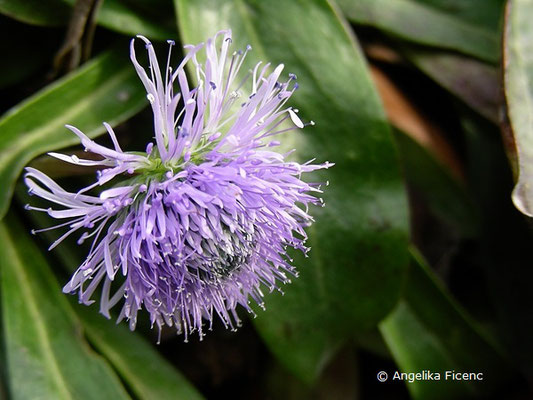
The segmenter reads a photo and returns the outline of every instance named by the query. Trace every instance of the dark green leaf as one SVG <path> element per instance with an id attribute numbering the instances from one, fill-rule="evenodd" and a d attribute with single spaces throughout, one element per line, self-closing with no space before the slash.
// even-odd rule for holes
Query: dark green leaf
<path id="1" fill-rule="evenodd" d="M 429 6 L 451 15 L 463 21 L 482 27 L 487 30 L 494 31 L 501 19 L 505 0 L 413 0 L 418 3 Z"/>
<path id="2" fill-rule="evenodd" d="M 380 330 L 396 361 L 403 372 L 416 372 L 427 370 L 440 373 L 440 381 L 416 381 L 406 384 L 414 399 L 438 399 L 469 398 L 475 395 L 489 395 L 511 377 L 508 361 L 502 356 L 499 348 L 465 313 L 448 294 L 420 257 L 415 254 L 402 299 L 396 308 L 379 326 Z M 446 371 L 482 373 L 482 380 L 469 382 L 446 380 Z"/>
<path id="3" fill-rule="evenodd" d="M 107 320 L 96 312 L 96 309 L 78 305 L 76 310 L 84 325 L 84 328 L 89 339 L 98 350 L 108 359 L 139 398 L 149 400 L 153 399 L 164 400 L 195 400 L 203 398 L 194 388 L 177 370 L 158 354 L 156 350 L 138 334 L 130 331 L 124 324 L 117 325 L 112 321 Z"/>
<path id="4" fill-rule="evenodd" d="M 508 118 L 511 126 L 518 155 L 518 181 L 513 191 L 513 200 L 516 207 L 525 214 L 533 218 L 533 69 L 533 53 L 530 48 L 533 38 L 533 28 L 529 22 L 529 17 L 533 11 L 533 2 L 524 0 L 510 2 L 505 25 L 504 56 L 504 76 L 505 94 L 508 112 Z"/>
<path id="5" fill-rule="evenodd" d="M 175 38 L 177 33 L 172 27 L 170 17 L 173 12 L 170 1 L 166 2 L 166 7 L 159 6 L 154 8 L 151 2 L 143 8 L 134 7 L 126 1 L 122 0 L 104 0 L 97 16 L 97 23 L 109 29 L 128 35 L 134 36 L 138 34 L 144 35 L 152 40 L 165 40 Z M 74 5 L 74 0 L 64 0 Z"/>
<path id="6" fill-rule="evenodd" d="M 287 2 L 281 1 L 204 0 L 200 1 L 176 0 L 179 24 L 183 42 L 194 43 L 201 42 L 221 28 L 232 28 L 236 50 L 250 43 L 253 48 L 248 57 L 248 67 L 259 60 L 285 64 L 288 71 L 298 75 L 300 86 L 291 103 L 299 109 L 302 118 L 316 120 L 316 126 L 285 138 L 296 151 L 295 155 L 300 162 L 317 157 L 317 162 L 331 161 L 337 163 L 334 167 L 313 177 L 317 181 L 330 181 L 330 186 L 325 188 L 326 208 L 311 210 L 317 221 L 309 231 L 311 251 L 309 260 L 296 254 L 294 264 L 300 267 L 301 276 L 288 286 L 284 298 L 275 293 L 266 299 L 268 312 L 260 313 L 257 324 L 260 333 L 270 348 L 295 374 L 308 381 L 315 379 L 327 361 L 346 337 L 352 337 L 355 330 L 373 327 L 396 303 L 404 268 L 407 263 L 407 209 L 403 184 L 398 172 L 397 161 L 388 126 L 358 46 L 346 25 L 329 3 L 320 0 Z"/>
<path id="7" fill-rule="evenodd" d="M 126 56 L 126 49 L 121 57 L 113 52 L 105 53 L 73 73 L 47 87 L 8 112 L 0 120 L 0 184 L 3 189 L 0 195 L 0 218 L 7 210 L 15 182 L 23 167 L 34 157 L 45 152 L 79 142 L 77 137 L 63 126 L 68 123 L 76 126 L 90 136 L 94 137 L 104 132 L 103 121 L 114 125 L 126 119 L 142 108 L 145 103 L 144 90 Z"/>
<path id="8" fill-rule="evenodd" d="M 38 398 L 55 399 L 124 399 L 129 398 L 113 371 L 102 359 L 92 352 L 81 336 L 81 328 L 73 312 L 51 273 L 43 256 L 12 214 L 0 226 L 0 253 L 2 257 L 1 282 L 1 302 L 9 384 L 12 398 L 21 400 Z"/>
<path id="9" fill-rule="evenodd" d="M 0 13 L 22 22 L 30 24 L 48 26 L 58 26 L 66 24 L 68 20 L 70 11 L 70 7 L 61 0 L 27 0 L 23 1 L 17 0 L 0 0 Z"/>
<path id="10" fill-rule="evenodd" d="M 142 34 L 154 40 L 163 40 L 170 39 L 176 35 L 175 31 L 169 27 L 168 22 L 169 17 L 172 13 L 171 2 L 158 2 L 158 5 L 147 8 L 145 3 L 143 8 L 132 4 L 129 0 L 105 0 L 100 7 L 97 18 L 97 23 L 107 28 L 129 35 Z M 66 25 L 76 0 L 0 0 L 0 13 L 26 23 L 44 26 L 51 26 Z"/>
<path id="11" fill-rule="evenodd" d="M 513 205 L 510 194 L 513 186 L 512 174 L 505 154 L 499 129 L 474 115 L 466 113 L 460 116 L 466 140 L 466 156 L 469 161 L 469 183 L 482 217 L 481 234 L 479 240 L 479 254 L 474 262 L 482 266 L 480 282 L 487 283 L 484 302 L 488 303 L 492 323 L 509 353 L 529 381 L 533 381 L 533 343 L 530 339 L 533 335 L 533 320 L 531 311 L 533 307 L 533 298 L 530 293 L 533 279 L 533 270 L 531 266 L 531 245 L 533 241 L 533 233 L 530 222 Z"/>
<path id="12" fill-rule="evenodd" d="M 501 93 L 499 72 L 495 67 L 468 57 L 446 52 L 435 52 L 419 50 L 407 50 L 403 53 L 414 65 L 444 88 L 457 97 L 478 113 L 494 123 L 499 123 L 499 110 L 501 103 Z"/>
<path id="13" fill-rule="evenodd" d="M 445 382 L 445 371 L 452 371 L 458 368 L 437 336 L 428 329 L 406 302 L 401 300 L 392 314 L 381 323 L 381 331 L 402 372 L 407 373 L 416 373 L 424 371 L 429 371 L 434 374 L 439 373 L 439 381 L 416 381 L 406 383 L 413 399 L 455 399 L 472 397 L 476 392 L 465 382 Z M 393 380 L 395 371 L 388 371 L 389 379 Z"/>
<path id="14" fill-rule="evenodd" d="M 474 237 L 479 232 L 480 216 L 473 200 L 467 190 L 464 183 L 459 181 L 451 172 L 426 149 L 403 132 L 395 130 L 395 136 L 406 179 L 412 189 L 421 196 L 433 213 L 451 226 L 458 230 L 464 237 Z"/>
<path id="15" fill-rule="evenodd" d="M 373 26 L 406 40 L 422 44 L 455 50 L 495 63 L 499 58 L 499 17 L 503 4 L 503 0 L 461 0 L 462 6 L 450 6 L 448 0 L 393 0 L 336 0 L 345 14 L 354 23 Z"/>

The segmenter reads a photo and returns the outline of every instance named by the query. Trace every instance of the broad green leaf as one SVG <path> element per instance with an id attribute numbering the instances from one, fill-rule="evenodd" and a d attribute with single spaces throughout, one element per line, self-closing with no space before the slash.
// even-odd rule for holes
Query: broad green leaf
<path id="1" fill-rule="evenodd" d="M 290 103 L 300 110 L 301 117 L 316 121 L 316 126 L 284 138 L 296 149 L 295 157 L 302 162 L 317 157 L 317 162 L 332 161 L 336 166 L 313 176 L 313 180 L 331 182 L 324 192 L 325 208 L 311 210 L 317 221 L 309 230 L 310 258 L 295 254 L 294 264 L 299 267 L 300 277 L 284 289 L 285 297 L 277 293 L 266 298 L 267 311 L 259 314 L 256 326 L 269 347 L 287 367 L 304 380 L 312 382 L 341 343 L 355 331 L 372 327 L 392 308 L 398 297 L 402 275 L 408 262 L 407 247 L 407 210 L 405 194 L 390 133 L 379 100 L 372 84 L 362 55 L 346 24 L 327 1 L 301 1 L 177 0 L 178 23 L 183 42 L 198 43 L 222 28 L 232 28 L 235 49 L 244 48 L 249 42 L 253 49 L 248 55 L 248 67 L 259 61 L 285 64 L 287 71 L 297 74 L 300 86 Z"/>
<path id="2" fill-rule="evenodd" d="M 472 58 L 448 52 L 436 52 L 420 50 L 406 49 L 404 54 L 412 63 L 424 73 L 485 118 L 495 123 L 499 123 L 499 110 L 501 103 L 500 77 L 497 68 Z"/>
<path id="3" fill-rule="evenodd" d="M 533 54 L 532 50 L 533 36 L 533 26 L 531 26 L 529 17 L 533 11 L 533 0 L 517 0 L 510 3 L 505 24 L 504 55 L 504 78 L 505 94 L 508 112 L 508 118 L 510 123 L 518 157 L 518 181 L 512 193 L 514 205 L 524 214 L 533 217 Z"/>
<path id="4" fill-rule="evenodd" d="M 112 52 L 105 53 L 69 75 L 45 88 L 9 111 L 0 118 L 0 184 L 3 189 L 0 195 L 0 218 L 7 211 L 15 182 L 23 167 L 34 157 L 45 152 L 77 143 L 78 138 L 63 126 L 69 124 L 76 126 L 90 136 L 94 137 L 104 132 L 103 121 L 115 125 L 129 117 L 142 108 L 146 101 L 144 91 L 127 57 L 127 50 L 123 50 L 122 56 Z"/>
<path id="5" fill-rule="evenodd" d="M 129 397 L 110 366 L 92 351 L 82 337 L 79 323 L 48 267 L 46 260 L 12 214 L 0 226 L 0 252 L 2 256 L 1 277 L 1 302 L 5 345 L 10 392 L 13 399 L 128 399 Z"/>
<path id="6" fill-rule="evenodd" d="M 422 1 L 424 0 L 336 0 L 348 19 L 358 24 L 370 25 L 406 40 L 426 45 L 455 50 L 494 63 L 499 60 L 499 17 L 503 4 L 503 0 L 462 0 L 469 7 L 447 7 L 446 1 L 440 0 Z M 488 9 L 486 13 L 481 13 L 481 17 L 473 18 L 473 12 L 484 8 Z"/>
<path id="7" fill-rule="evenodd" d="M 139 34 L 145 35 L 153 40 L 163 40 L 170 39 L 176 35 L 169 20 L 172 14 L 171 1 L 165 2 L 160 1 L 154 4 L 150 1 L 150 5 L 144 4 L 144 7 L 139 7 L 139 4 L 133 6 L 131 1 L 119 0 L 106 0 L 102 2 L 97 17 L 97 23 L 109 29 L 132 36 Z M 0 0 L 0 13 L 26 23 L 44 26 L 53 26 L 64 25 L 68 23 L 71 10 L 77 0 Z"/>
<path id="8" fill-rule="evenodd" d="M 379 328 L 394 358 L 402 371 L 407 373 L 424 371 L 439 372 L 440 381 L 416 381 L 406 384 L 414 399 L 450 399 L 489 395 L 511 378 L 511 371 L 507 360 L 502 356 L 499 348 L 465 313 L 457 303 L 452 299 L 420 257 L 415 254 L 402 299 L 392 313 L 380 323 Z M 446 371 L 482 373 L 482 380 L 468 382 L 453 380 L 451 376 L 446 377 Z M 391 380 L 395 371 L 388 371 Z"/>
<path id="9" fill-rule="evenodd" d="M 148 343 L 139 334 L 132 332 L 123 324 L 116 325 L 114 321 L 107 320 L 96 312 L 96 308 L 79 305 L 75 308 L 83 323 L 84 329 L 90 341 L 112 364 L 139 399 L 178 400 L 198 400 L 203 398 L 189 382 Z"/>

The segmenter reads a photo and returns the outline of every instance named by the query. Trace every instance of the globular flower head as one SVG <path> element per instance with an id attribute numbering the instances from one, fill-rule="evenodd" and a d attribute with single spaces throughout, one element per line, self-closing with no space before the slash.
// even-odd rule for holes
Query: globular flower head
<path id="1" fill-rule="evenodd" d="M 62 290 L 67 293 L 77 292 L 81 303 L 91 304 L 94 291 L 101 286 L 100 312 L 110 318 L 110 309 L 119 302 L 123 303 L 119 319 L 128 319 L 131 330 L 135 328 L 139 309 L 147 309 L 153 326 L 174 326 L 186 336 L 195 331 L 202 337 L 217 315 L 227 327 L 234 328 L 240 323 L 236 310 L 238 305 L 251 312 L 250 299 L 263 306 L 261 286 L 272 291 L 296 273 L 286 252 L 289 246 L 307 253 L 305 228 L 313 221 L 308 212 L 308 204 L 322 204 L 314 194 L 321 191 L 318 184 L 306 183 L 301 179 L 302 173 L 329 167 L 330 163 L 319 164 L 288 162 L 285 155 L 273 150 L 280 143 L 271 139 L 283 132 L 304 127 L 295 110 L 285 104 L 297 87 L 294 74 L 281 79 L 283 64 L 273 69 L 260 63 L 242 80 L 238 74 L 248 50 L 230 53 L 231 31 L 222 31 L 204 44 L 185 47 L 187 54 L 175 70 L 170 67 L 170 51 L 166 67 L 162 73 L 153 47 L 146 38 L 139 36 L 146 46 L 150 64 L 147 71 L 137 62 L 133 39 L 131 43 L 131 60 L 146 90 L 154 115 L 154 143 L 148 143 L 145 153 L 123 152 L 110 125 L 104 123 L 113 143 L 113 149 L 98 145 L 74 126 L 67 126 L 81 141 L 86 150 L 98 156 L 98 161 L 55 153 L 49 155 L 69 163 L 98 168 L 96 183 L 75 193 L 68 192 L 40 171 L 28 167 L 25 177 L 29 192 L 56 204 L 58 209 L 26 208 L 46 212 L 52 217 L 67 221 L 50 228 L 67 227 L 67 232 L 52 244 L 51 249 L 74 232 L 81 232 L 79 243 L 89 239 L 92 243 L 88 256 Z M 187 63 L 194 65 L 196 86 L 191 88 L 185 70 Z M 94 196 L 88 193 L 109 182 L 116 184 Z M 205 49 L 205 66 L 198 62 L 197 53 Z M 244 89 L 249 90 L 249 96 L 243 96 Z"/>

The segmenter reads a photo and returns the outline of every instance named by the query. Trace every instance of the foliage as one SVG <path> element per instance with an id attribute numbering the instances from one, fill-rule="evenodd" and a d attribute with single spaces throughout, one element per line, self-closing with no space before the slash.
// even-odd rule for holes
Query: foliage
<path id="1" fill-rule="evenodd" d="M 527 21 L 533 0 L 353 0 L 158 0 L 150 3 L 137 0 L 82 1 L 66 0 L 0 0 L 0 32 L 9 36 L 0 73 L 0 184 L 0 341 L 0 394 L 14 399 L 167 398 L 195 399 L 230 396 L 234 398 L 379 398 L 402 399 L 527 398 L 533 377 L 533 302 L 530 293 L 532 233 L 528 218 L 512 206 L 511 191 L 517 208 L 531 217 L 533 201 L 530 160 L 533 149 L 533 65 L 531 48 L 533 28 Z M 50 158 L 44 153 L 60 150 L 70 154 L 84 150 L 64 125 L 75 125 L 93 139 L 104 133 L 103 121 L 114 127 L 124 150 L 137 151 L 149 140 L 153 129 L 145 91 L 128 58 L 128 39 L 135 34 L 145 35 L 164 51 L 168 38 L 182 45 L 202 42 L 223 28 L 233 30 L 233 49 L 252 48 L 246 59 L 245 71 L 259 61 L 285 64 L 285 70 L 298 76 L 299 88 L 290 102 L 305 120 L 314 120 L 316 125 L 284 136 L 286 147 L 297 161 L 335 162 L 335 167 L 315 173 L 316 181 L 329 182 L 323 195 L 327 207 L 310 211 L 317 220 L 309 230 L 310 257 L 293 254 L 300 276 L 280 292 L 266 295 L 266 311 L 258 309 L 256 319 L 243 315 L 245 326 L 235 333 L 216 325 L 203 341 L 186 342 L 163 329 L 160 345 L 147 319 L 141 319 L 136 333 L 104 319 L 95 306 L 83 307 L 59 292 L 88 249 L 69 241 L 48 253 L 55 231 L 30 237 L 29 231 L 49 226 L 50 221 L 23 209 L 29 198 L 21 182 L 22 169 L 30 163 L 74 190 L 93 179 L 78 168 Z M 88 51 L 89 42 L 73 36 L 76 27 L 87 33 L 97 24 L 90 59 L 62 76 L 55 53 L 71 39 Z M 393 380 L 394 372 L 447 371 L 483 373 L 483 381 Z M 78 26 L 70 16 L 82 6 L 94 7 L 95 17 Z M 375 378 L 380 370 L 389 373 L 389 381 L 381 383 Z"/>

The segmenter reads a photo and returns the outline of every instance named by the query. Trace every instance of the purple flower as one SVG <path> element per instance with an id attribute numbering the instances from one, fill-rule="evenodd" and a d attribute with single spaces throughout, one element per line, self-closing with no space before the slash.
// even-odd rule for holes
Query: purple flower
<path id="1" fill-rule="evenodd" d="M 51 245 L 50 250 L 72 233 L 82 231 L 79 243 L 89 239 L 92 243 L 88 256 L 62 290 L 66 293 L 78 292 L 80 302 L 88 305 L 97 287 L 101 285 L 100 312 L 109 318 L 111 307 L 124 300 L 119 319 L 127 318 L 131 329 L 135 328 L 138 313 L 143 307 L 148 311 L 152 324 L 173 326 L 186 337 L 196 330 L 202 338 L 207 320 L 210 328 L 216 314 L 229 329 L 241 324 L 235 308 L 239 305 L 251 313 L 250 298 L 263 307 L 261 286 L 271 291 L 297 274 L 286 251 L 289 246 L 307 253 L 305 228 L 314 220 L 308 213 L 308 204 L 322 204 L 312 193 L 321 192 L 319 185 L 302 181 L 301 174 L 333 165 L 287 162 L 286 155 L 271 150 L 280 143 L 271 139 L 280 133 L 305 127 L 295 110 L 285 105 L 296 88 L 294 74 L 280 80 L 283 64 L 269 73 L 269 65 L 257 64 L 244 81 L 237 77 L 248 49 L 230 54 L 231 31 L 221 31 L 204 45 L 186 46 L 187 55 L 176 69 L 170 67 L 170 51 L 163 75 L 152 45 L 145 37 L 137 36 L 145 43 L 150 63 L 148 73 L 136 60 L 134 39 L 131 43 L 131 59 L 144 86 L 154 114 L 155 145 L 149 142 L 145 153 L 123 152 L 111 127 L 104 123 L 114 145 L 114 150 L 97 144 L 72 125 L 66 127 L 79 137 L 86 150 L 102 158 L 96 161 L 55 153 L 49 154 L 70 164 L 99 167 L 95 183 L 75 193 L 67 192 L 42 172 L 29 167 L 24 178 L 29 192 L 58 205 L 59 209 L 42 209 L 27 205 L 28 209 L 47 212 L 51 217 L 67 221 L 43 230 L 67 227 L 68 231 Z M 195 66 L 197 86 L 191 89 L 184 68 L 191 61 Z M 113 180 L 115 185 L 96 196 L 86 193 Z M 197 61 L 197 53 L 205 48 L 206 62 L 203 66 Z M 241 94 L 249 89 L 249 97 Z"/>

